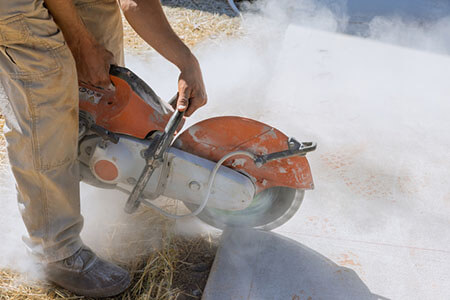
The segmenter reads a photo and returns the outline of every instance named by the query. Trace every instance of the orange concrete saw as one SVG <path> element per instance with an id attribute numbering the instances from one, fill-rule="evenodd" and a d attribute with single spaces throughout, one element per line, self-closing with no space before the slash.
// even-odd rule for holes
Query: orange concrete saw
<path id="1" fill-rule="evenodd" d="M 221 228 L 228 226 L 245 226 L 268 230 L 278 227 L 292 217 L 299 208 L 304 196 L 304 191 L 313 188 L 311 171 L 305 155 L 316 149 L 316 144 L 311 142 L 299 142 L 293 138 L 289 138 L 277 129 L 257 121 L 242 117 L 231 116 L 210 118 L 193 125 L 175 138 L 176 133 L 181 131 L 184 122 L 183 113 L 173 109 L 174 98 L 168 103 L 162 101 L 149 86 L 131 71 L 123 67 L 112 66 L 110 72 L 115 91 L 107 91 L 83 84 L 79 86 L 80 112 L 79 141 L 79 157 L 82 181 L 98 187 L 121 190 L 129 195 L 125 208 L 126 212 L 133 213 L 141 204 L 152 207 L 168 217 L 176 218 L 195 216 L 214 227 Z M 190 212 L 184 215 L 174 215 L 161 208 L 153 202 L 162 195 L 183 202 Z"/>

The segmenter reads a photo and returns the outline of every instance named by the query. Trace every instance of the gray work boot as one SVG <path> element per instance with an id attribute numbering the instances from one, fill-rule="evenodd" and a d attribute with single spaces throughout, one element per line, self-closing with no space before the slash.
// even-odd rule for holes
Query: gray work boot
<path id="1" fill-rule="evenodd" d="M 111 297 L 121 293 L 130 285 L 130 277 L 127 271 L 98 257 L 88 247 L 83 247 L 72 256 L 61 261 L 47 264 L 45 269 L 48 280 L 78 295 L 97 298 L 107 297 Z"/>

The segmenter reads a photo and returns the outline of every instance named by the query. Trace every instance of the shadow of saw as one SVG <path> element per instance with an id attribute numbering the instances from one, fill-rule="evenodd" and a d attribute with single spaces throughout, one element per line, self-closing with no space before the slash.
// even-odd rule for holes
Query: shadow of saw
<path id="1" fill-rule="evenodd" d="M 236 300 L 240 299 L 253 300 L 270 300 L 333 299 L 356 299 L 361 300 L 386 299 L 380 296 L 372 294 L 368 288 L 353 270 L 339 266 L 315 251 L 295 241 L 274 233 L 247 229 L 228 228 L 224 232 L 203 295 L 202 300 Z"/>

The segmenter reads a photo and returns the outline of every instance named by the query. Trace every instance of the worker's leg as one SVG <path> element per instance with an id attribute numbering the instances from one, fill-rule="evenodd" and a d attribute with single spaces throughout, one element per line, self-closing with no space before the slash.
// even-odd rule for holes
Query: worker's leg
<path id="1" fill-rule="evenodd" d="M 80 249 L 82 243 L 79 236 L 83 223 L 80 213 L 79 198 L 79 173 L 76 161 L 78 132 L 78 98 L 76 70 L 74 61 L 61 33 L 46 9 L 42 0 L 19 0 L 15 1 L 1 1 L 0 14 L 0 78 L 9 100 L 10 109 L 4 112 L 9 130 L 5 135 L 8 143 L 8 153 L 13 173 L 16 179 L 19 196 L 19 205 L 29 236 L 25 240 L 34 254 L 49 262 L 61 260 L 70 256 Z"/>
<path id="2" fill-rule="evenodd" d="M 43 0 L 18 0 L 8 2 L 12 6 L 5 7 L 5 1 L 0 3 L 0 78 L 9 100 L 9 108 L 4 111 L 7 116 L 7 124 L 10 129 L 6 134 L 11 167 L 17 182 L 19 194 L 19 205 L 30 236 L 26 240 L 33 253 L 46 262 L 44 269 L 49 280 L 80 295 L 92 297 L 108 297 L 116 295 L 126 289 L 131 282 L 127 271 L 113 264 L 99 258 L 89 249 L 83 246 L 79 236 L 83 222 L 80 212 L 79 199 L 79 177 L 78 164 L 76 160 L 78 136 L 78 87 L 75 63 L 60 31 L 43 5 Z"/>
<path id="3" fill-rule="evenodd" d="M 116 0 L 73 0 L 84 23 L 89 30 L 100 44 L 101 44 L 114 55 L 115 63 L 121 66 L 124 66 L 123 31 L 121 14 Z"/>

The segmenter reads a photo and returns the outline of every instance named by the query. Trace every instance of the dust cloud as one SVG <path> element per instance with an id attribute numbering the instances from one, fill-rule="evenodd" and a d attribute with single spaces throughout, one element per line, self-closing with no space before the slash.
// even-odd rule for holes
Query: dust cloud
<path id="1" fill-rule="evenodd" d="M 450 66 L 449 20 L 445 18 L 420 24 L 394 16 L 377 16 L 354 28 L 343 1 L 330 5 L 323 1 L 286 1 L 265 0 L 249 5 L 242 24 L 243 36 L 222 41 L 207 41 L 194 50 L 201 62 L 210 102 L 187 121 L 187 126 L 205 118 L 223 115 L 238 115 L 253 118 L 272 125 L 301 140 L 319 142 L 318 151 L 309 155 L 317 190 L 305 193 L 304 211 L 319 210 L 325 215 L 335 215 L 339 228 L 332 233 L 339 235 L 363 234 L 368 237 L 389 234 L 397 237 L 399 241 L 417 239 L 428 245 L 436 244 L 436 239 L 428 238 L 425 229 L 415 225 L 425 221 L 436 229 L 449 224 L 445 212 L 450 208 L 450 193 L 447 180 L 449 166 L 450 126 L 448 118 L 450 89 L 446 81 L 448 70 L 442 69 L 441 65 Z M 129 238 L 139 232 L 148 235 L 148 245 L 156 245 L 163 227 L 152 227 L 153 217 L 136 221 L 122 212 L 125 196 L 118 192 L 98 190 L 82 184 L 82 209 L 85 219 L 83 238 L 87 244 L 104 254 L 132 244 Z M 17 211 L 12 180 L 7 172 L 2 175 L 1 233 L 0 267 L 15 267 L 26 258 L 20 238 L 25 231 Z M 138 57 L 127 55 L 127 65 L 153 87 L 163 99 L 170 99 L 176 91 L 177 70 L 159 56 Z M 426 219 L 422 212 L 431 206 L 436 217 L 432 222 Z M 299 221 L 303 232 L 314 233 L 320 230 Z M 194 221 L 188 232 L 203 231 L 203 227 Z M 442 242 L 449 239 L 442 230 L 436 233 Z M 128 259 L 136 254 L 131 252 L 122 259 Z M 111 247 L 105 248 L 107 241 L 112 241 Z M 349 36 L 345 33 L 352 33 L 360 37 Z"/>
<path id="2" fill-rule="evenodd" d="M 202 66 L 210 103 L 189 119 L 187 126 L 205 118 L 223 115 L 238 115 L 253 118 L 272 125 L 301 140 L 318 142 L 319 150 L 308 155 L 316 185 L 315 191 L 308 192 L 295 224 L 291 222 L 280 230 L 294 230 L 309 234 L 322 234 L 322 226 L 314 226 L 300 219 L 310 213 L 320 211 L 323 218 L 331 218 L 335 224 L 329 231 L 330 235 L 349 238 L 361 235 L 366 240 L 396 238 L 398 243 L 440 247 L 449 241 L 449 234 L 438 229 L 448 227 L 448 218 L 443 212 L 449 209 L 449 190 L 446 182 L 450 158 L 447 150 L 450 144 L 449 104 L 448 97 L 450 89 L 446 79 L 449 75 L 450 49 L 448 16 L 442 15 L 436 18 L 419 19 L 395 13 L 369 17 L 349 15 L 344 1 L 330 6 L 324 1 L 257 1 L 244 16 L 242 37 L 218 43 L 207 42 L 195 49 Z M 165 99 L 169 99 L 176 90 L 177 70 L 161 59 L 155 58 L 148 62 L 143 58 L 128 57 L 128 66 L 144 78 Z M 431 227 L 434 231 L 432 235 L 426 233 Z M 427 216 L 431 210 L 433 218 Z"/>

